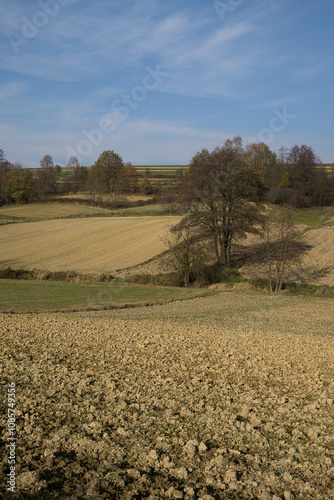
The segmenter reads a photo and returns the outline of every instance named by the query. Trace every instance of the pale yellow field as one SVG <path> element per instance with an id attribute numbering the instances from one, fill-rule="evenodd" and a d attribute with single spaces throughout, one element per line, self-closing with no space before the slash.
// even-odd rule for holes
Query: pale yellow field
<path id="1" fill-rule="evenodd" d="M 302 240 L 308 247 L 308 249 L 303 256 L 302 261 L 303 266 L 306 268 L 310 267 L 315 269 L 324 270 L 323 276 L 319 276 L 311 282 L 317 285 L 322 285 L 326 284 L 330 286 L 334 286 L 334 227 L 323 227 L 323 228 L 312 230 L 303 235 Z"/>
<path id="2" fill-rule="evenodd" d="M 138 195 L 135 194 L 131 195 L 127 195 L 126 198 L 129 201 L 133 202 L 141 200 L 146 201 L 151 199 L 152 197 L 151 195 L 137 194 Z"/>
<path id="3" fill-rule="evenodd" d="M 132 202 L 133 201 L 143 200 L 146 201 L 152 198 L 152 196 L 141 194 L 134 194 L 132 195 L 127 195 L 126 194 L 125 199 Z M 84 199 L 86 200 L 91 198 L 90 194 L 88 193 L 75 193 L 77 194 L 73 194 L 61 196 L 61 198 L 72 199 Z M 110 195 L 104 194 L 97 197 L 100 198 L 104 201 L 113 201 L 112 197 Z"/>
<path id="4" fill-rule="evenodd" d="M 9 206 L 0 208 L 0 216 L 25 218 L 30 219 L 34 218 L 39 219 L 46 219 L 62 217 L 89 215 L 110 214 L 110 210 L 98 207 L 90 206 L 82 204 L 64 203 L 51 203 L 35 204 L 31 204 L 14 206 Z"/>
<path id="5" fill-rule="evenodd" d="M 22 267 L 33 269 L 56 271 L 62 271 L 74 270 L 79 272 L 92 273 L 107 272 L 136 265 L 145 261 L 164 251 L 165 247 L 160 238 L 165 232 L 169 226 L 174 224 L 180 219 L 176 217 L 158 217 L 96 218 L 92 217 L 88 219 L 69 219 L 22 223 L 0 226 L 0 267 L 10 266 L 15 268 Z"/>
<path id="6" fill-rule="evenodd" d="M 293 281 L 307 283 L 317 285 L 325 285 L 334 286 L 334 227 L 330 226 L 324 226 L 324 227 L 313 229 L 307 232 L 298 238 L 305 248 L 304 251 L 296 262 L 287 262 L 287 279 Z M 265 277 L 265 274 L 260 275 L 258 269 L 254 268 L 252 264 L 248 263 L 241 268 L 241 273 L 244 278 L 254 278 L 258 273 L 258 277 Z M 247 239 L 240 242 L 246 245 L 261 243 L 261 237 L 254 235 L 248 235 Z M 299 224 L 298 228 L 302 231 L 307 226 Z"/>

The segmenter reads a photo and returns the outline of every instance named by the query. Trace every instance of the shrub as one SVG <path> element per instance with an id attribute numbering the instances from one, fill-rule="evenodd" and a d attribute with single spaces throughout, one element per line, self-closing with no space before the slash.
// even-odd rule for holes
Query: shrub
<path id="1" fill-rule="evenodd" d="M 114 278 L 113 275 L 103 273 L 103 274 L 100 275 L 98 281 L 101 282 L 109 282 L 113 281 Z"/>
<path id="2" fill-rule="evenodd" d="M 44 278 L 45 280 L 60 281 L 73 281 L 76 277 L 77 279 L 78 273 L 75 271 L 60 271 L 50 272 L 52 271 L 45 273 Z"/>
<path id="3" fill-rule="evenodd" d="M 36 272 L 35 271 L 31 271 L 24 269 L 12 269 L 9 265 L 9 267 L 1 269 L 0 270 L 0 279 L 20 279 L 24 280 L 35 279 Z"/>

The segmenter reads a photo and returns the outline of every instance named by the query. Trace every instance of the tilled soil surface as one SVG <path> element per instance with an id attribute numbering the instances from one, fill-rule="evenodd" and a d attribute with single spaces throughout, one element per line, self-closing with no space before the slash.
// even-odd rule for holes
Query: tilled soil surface
<path id="1" fill-rule="evenodd" d="M 333 364 L 334 354 L 332 300 L 324 298 L 293 297 L 283 294 L 273 298 L 264 294 L 225 292 L 216 296 L 152 307 L 118 311 L 57 314 L 1 315 L 0 320 L 0 346 L 2 391 L 1 410 L 1 473 L 0 498 L 61 498 L 162 499 L 167 498 L 288 500 L 293 499 L 334 499 L 333 395 L 334 391 Z M 6 492 L 7 458 L 7 386 L 13 382 L 16 386 L 16 494 Z"/>

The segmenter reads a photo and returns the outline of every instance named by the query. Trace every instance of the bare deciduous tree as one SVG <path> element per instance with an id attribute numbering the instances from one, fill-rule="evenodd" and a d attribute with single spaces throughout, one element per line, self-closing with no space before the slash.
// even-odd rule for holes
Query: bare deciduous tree
<path id="1" fill-rule="evenodd" d="M 295 238 L 298 232 L 298 230 L 294 222 L 293 217 L 289 210 L 282 210 L 275 214 L 267 214 L 262 224 L 261 242 L 253 247 L 250 263 L 250 273 L 253 278 L 263 278 L 267 280 L 269 288 L 271 292 L 277 292 L 281 290 L 284 283 L 291 272 L 291 265 L 295 268 L 298 264 L 300 255 L 302 251 L 301 246 Z"/>
<path id="2" fill-rule="evenodd" d="M 204 262 L 205 256 L 204 246 L 203 244 L 197 227 L 191 224 L 191 220 L 184 218 L 181 222 L 171 228 L 169 233 L 162 240 L 170 251 L 170 263 L 181 279 L 184 286 L 189 286 L 191 282 L 196 276 L 196 271 L 200 265 Z"/>
<path id="3" fill-rule="evenodd" d="M 231 253 L 232 243 L 236 237 L 242 237 L 246 232 L 255 231 L 261 217 L 259 202 L 263 199 L 266 189 L 257 169 L 247 164 L 245 151 L 240 136 L 231 140 L 226 141 L 224 147 L 215 149 L 212 153 L 205 149 L 195 155 L 191 161 L 189 171 L 185 182 L 184 199 L 187 199 L 190 213 L 188 217 L 192 220 L 192 224 L 196 226 L 212 240 L 214 246 L 217 262 L 223 267 L 231 267 Z"/>
<path id="4" fill-rule="evenodd" d="M 288 261 L 297 257 L 296 253 L 290 252 L 293 248 L 293 238 L 296 233 L 296 227 L 294 223 L 292 215 L 289 211 L 282 211 L 275 217 L 268 217 L 264 225 L 266 247 L 268 268 L 268 279 L 270 290 L 276 292 L 282 289 L 283 282 L 286 276 Z"/>

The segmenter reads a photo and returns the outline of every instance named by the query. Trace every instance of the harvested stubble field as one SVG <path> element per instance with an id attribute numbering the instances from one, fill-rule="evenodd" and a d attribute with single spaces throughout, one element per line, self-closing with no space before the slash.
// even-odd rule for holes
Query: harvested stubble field
<path id="1" fill-rule="evenodd" d="M 60 314 L 2 315 L 0 323 L 1 344 L 0 348 L 2 388 L 1 417 L 3 459 L 0 491 L 5 499 L 7 421 L 6 398 L 8 383 L 16 382 L 17 445 L 17 493 L 10 498 L 55 498 L 162 499 L 166 498 L 290 500 L 334 499 L 333 342 L 332 299 L 296 296 L 225 292 L 212 297 L 154 307 L 118 311 Z"/>
<path id="2" fill-rule="evenodd" d="M 169 225 L 175 224 L 180 218 L 174 217 L 147 217 L 124 217 L 52 220 L 37 222 L 30 222 L 0 226 L 0 243 L 1 249 L 0 266 L 24 267 L 30 269 L 36 269 L 52 271 L 74 271 L 88 273 L 104 273 L 136 265 L 148 260 L 165 250 L 165 246 L 160 237 L 164 235 Z"/>

